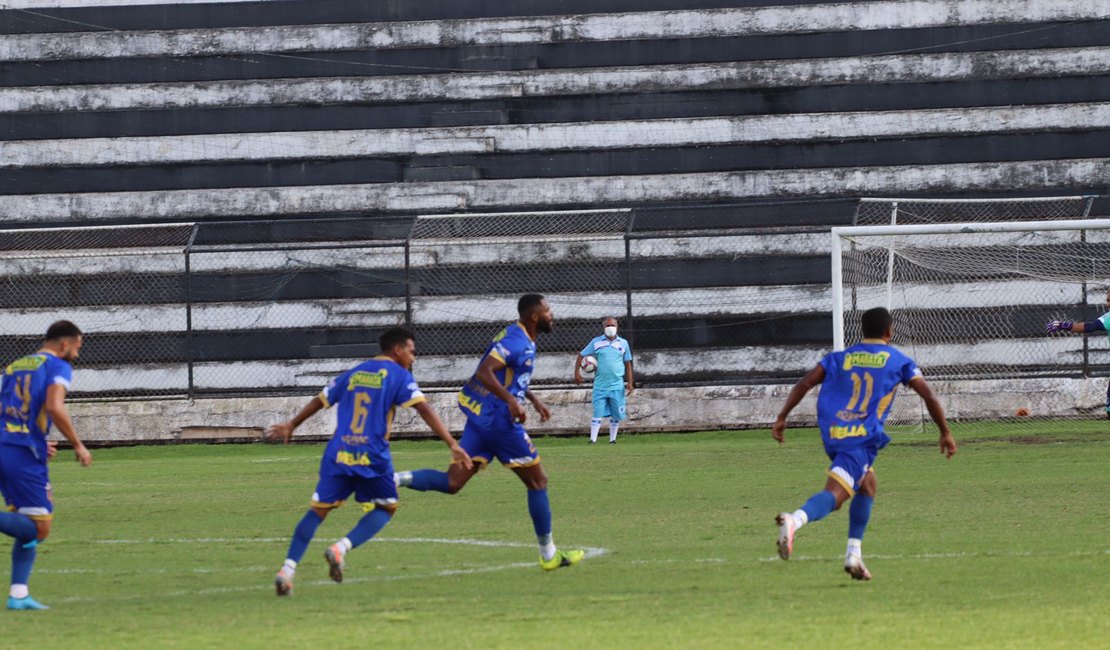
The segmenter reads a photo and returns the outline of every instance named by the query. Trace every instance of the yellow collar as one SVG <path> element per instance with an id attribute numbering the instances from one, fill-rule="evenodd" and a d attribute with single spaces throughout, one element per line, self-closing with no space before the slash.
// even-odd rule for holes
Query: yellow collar
<path id="1" fill-rule="evenodd" d="M 889 345 L 889 342 L 883 339 L 879 338 L 866 338 L 862 339 L 861 343 L 867 344 Z"/>

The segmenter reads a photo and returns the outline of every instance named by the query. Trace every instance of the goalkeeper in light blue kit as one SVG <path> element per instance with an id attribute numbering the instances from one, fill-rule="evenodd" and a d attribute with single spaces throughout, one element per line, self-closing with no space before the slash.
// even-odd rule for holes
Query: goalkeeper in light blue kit
<path id="1" fill-rule="evenodd" d="M 619 321 L 614 317 L 606 317 L 602 322 L 604 334 L 593 339 L 584 347 L 576 358 L 574 380 L 578 384 L 584 383 L 581 372 L 584 359 L 588 356 L 594 356 L 598 362 L 592 390 L 593 415 L 590 431 L 590 444 L 596 444 L 603 418 L 609 417 L 609 444 L 615 444 L 620 423 L 626 416 L 626 395 L 630 396 L 634 389 L 631 348 L 627 340 L 617 335 Z"/>
<path id="2" fill-rule="evenodd" d="M 1092 321 L 1084 322 L 1075 322 L 1063 320 L 1054 320 L 1047 324 L 1047 333 L 1068 332 L 1085 334 L 1096 332 L 1102 332 L 1110 336 L 1110 289 L 1106 293 L 1107 312 Z M 1106 402 L 1106 416 L 1110 419 L 1110 384 L 1108 382 Z"/>
<path id="3" fill-rule="evenodd" d="M 946 421 L 943 408 L 912 359 L 889 344 L 893 334 L 893 319 L 885 308 L 874 308 L 862 314 L 863 341 L 840 352 L 831 352 L 793 387 L 772 428 L 774 439 L 783 444 L 787 416 L 813 387 L 821 385 L 817 408 L 818 422 L 825 450 L 831 461 L 825 488 L 813 495 L 797 511 L 780 513 L 776 518 L 779 529 L 777 544 L 780 557 L 785 560 L 792 556 L 795 533 L 803 526 L 824 518 L 850 498 L 848 541 L 844 569 L 855 580 L 871 580 L 871 575 L 862 560 L 861 545 L 877 488 L 874 466 L 878 451 L 891 441 L 882 429 L 899 385 L 907 385 L 923 399 L 930 415 L 940 429 L 939 450 L 949 458 L 956 453 L 956 446 Z"/>

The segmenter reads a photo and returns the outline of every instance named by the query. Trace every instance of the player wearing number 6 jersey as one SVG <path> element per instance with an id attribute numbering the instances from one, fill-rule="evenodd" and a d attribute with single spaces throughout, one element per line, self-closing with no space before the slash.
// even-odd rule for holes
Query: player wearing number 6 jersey
<path id="1" fill-rule="evenodd" d="M 288 443 L 294 429 L 317 411 L 336 405 L 338 410 L 336 429 L 323 454 L 317 486 L 310 503 L 310 508 L 296 527 L 286 559 L 275 580 L 275 588 L 279 596 L 289 595 L 292 589 L 294 573 L 318 527 L 332 509 L 339 507 L 353 493 L 365 513 L 348 535 L 327 549 L 325 556 L 333 581 L 342 582 L 345 553 L 371 539 L 388 523 L 397 506 L 397 495 L 388 440 L 395 407 L 413 407 L 427 424 L 450 448 L 453 462 L 469 470 L 472 465 L 469 457 L 452 437 L 424 396 L 409 370 L 415 357 L 414 337 L 407 329 L 397 327 L 386 331 L 379 339 L 382 355 L 362 363 L 333 380 L 291 420 L 268 428 L 267 440 Z"/>
<path id="2" fill-rule="evenodd" d="M 830 353 L 794 386 L 773 426 L 773 438 L 783 444 L 787 416 L 813 387 L 821 385 L 817 408 L 818 422 L 825 450 L 831 461 L 825 488 L 815 494 L 798 510 L 779 514 L 775 520 L 779 526 L 778 551 L 784 561 L 792 556 L 795 532 L 807 523 L 817 521 L 837 509 L 850 498 L 848 542 L 844 568 L 856 580 L 871 580 L 871 575 L 862 561 L 861 542 L 868 522 L 877 488 L 874 465 L 878 453 L 890 440 L 883 429 L 899 385 L 909 386 L 924 400 L 930 415 L 940 429 L 940 449 L 949 459 L 957 450 L 946 420 L 943 408 L 924 379 L 914 361 L 889 344 L 893 334 L 893 319 L 885 308 L 870 309 L 862 315 L 863 342 L 842 351 Z"/>

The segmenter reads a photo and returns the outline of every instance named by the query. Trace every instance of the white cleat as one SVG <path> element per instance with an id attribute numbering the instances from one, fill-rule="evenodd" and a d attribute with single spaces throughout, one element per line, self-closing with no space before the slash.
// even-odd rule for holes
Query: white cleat
<path id="1" fill-rule="evenodd" d="M 277 573 L 274 583 L 277 596 L 287 596 L 291 595 L 293 588 L 293 576 L 283 569 Z"/>
<path id="2" fill-rule="evenodd" d="M 776 522 L 779 526 L 779 535 L 777 541 L 778 552 L 781 559 L 785 560 L 789 560 L 792 555 L 796 528 L 794 518 L 792 514 L 783 512 L 776 516 Z"/>
<path id="3" fill-rule="evenodd" d="M 845 572 L 849 574 L 855 580 L 868 581 L 873 578 L 864 564 L 861 555 L 850 554 L 846 556 L 844 567 Z"/>

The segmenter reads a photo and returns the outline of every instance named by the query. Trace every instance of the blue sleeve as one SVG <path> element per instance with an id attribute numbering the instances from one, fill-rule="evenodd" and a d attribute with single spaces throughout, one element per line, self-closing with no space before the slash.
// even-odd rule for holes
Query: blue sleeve
<path id="1" fill-rule="evenodd" d="M 624 352 L 623 359 L 626 363 L 632 360 L 632 355 L 630 346 L 626 339 L 624 342 L 625 351 Z"/>
<path id="2" fill-rule="evenodd" d="M 924 376 L 916 364 L 914 360 L 908 357 L 905 357 L 900 373 L 900 380 L 903 385 L 908 385 L 913 379 Z"/>
<path id="3" fill-rule="evenodd" d="M 819 363 L 824 369 L 827 375 L 832 374 L 836 370 L 838 363 L 834 352 L 825 355 Z"/>
<path id="4" fill-rule="evenodd" d="M 1100 319 L 1083 323 L 1084 327 L 1084 332 L 1087 333 L 1098 331 L 1106 331 L 1106 327 L 1104 322 Z M 1101 318 L 1106 318 L 1105 316 Z"/>
<path id="5" fill-rule="evenodd" d="M 403 369 L 398 376 L 399 387 L 395 394 L 394 400 L 394 404 L 404 407 L 409 407 L 421 402 L 427 401 L 425 397 L 412 374 Z"/>
<path id="6" fill-rule="evenodd" d="M 581 350 L 580 355 L 584 357 L 592 354 L 594 349 L 594 340 L 592 340 Z"/>
<path id="7" fill-rule="evenodd" d="M 72 384 L 72 366 L 68 363 L 59 359 L 57 362 L 52 364 L 48 369 L 47 386 L 59 384 L 65 387 L 68 391 Z"/>
<path id="8" fill-rule="evenodd" d="M 338 403 L 347 392 L 349 381 L 349 377 L 352 371 L 350 370 L 333 379 L 326 385 L 318 396 L 327 409 Z"/>

